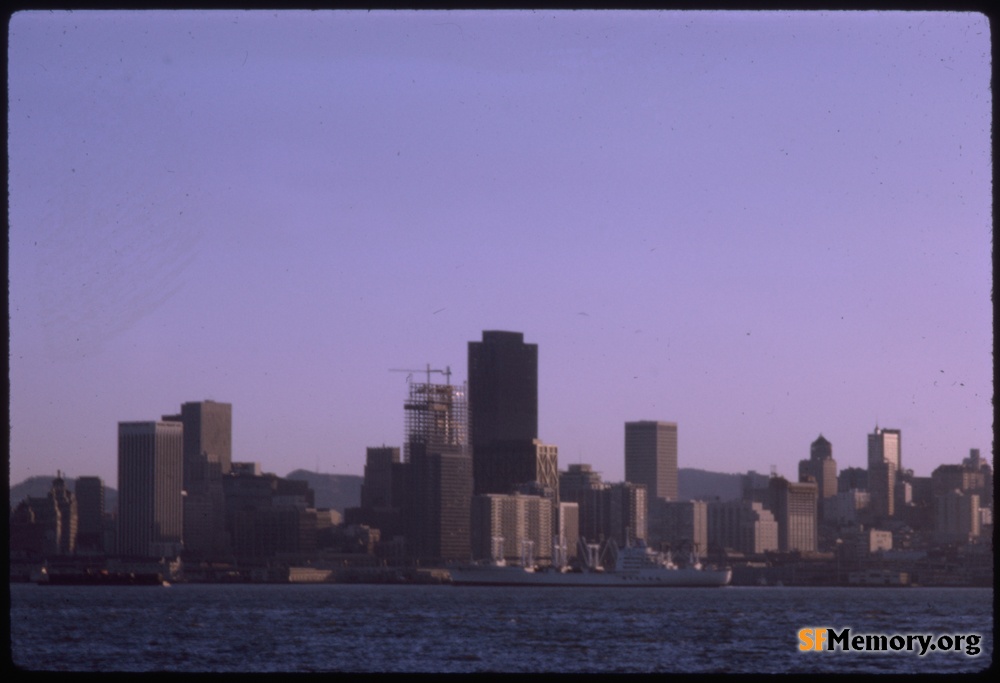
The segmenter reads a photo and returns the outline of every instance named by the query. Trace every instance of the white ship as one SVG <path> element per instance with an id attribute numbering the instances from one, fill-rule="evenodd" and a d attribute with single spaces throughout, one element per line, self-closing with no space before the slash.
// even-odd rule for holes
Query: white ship
<path id="1" fill-rule="evenodd" d="M 668 553 L 660 553 L 642 544 L 618 549 L 612 542 L 615 558 L 611 568 L 605 569 L 598 564 L 598 546 L 594 544 L 584 545 L 586 564 L 581 568 L 558 567 L 538 568 L 529 561 L 523 561 L 521 565 L 508 565 L 503 559 L 449 568 L 453 584 L 460 586 L 540 586 L 563 587 L 630 587 L 643 588 L 666 587 L 721 587 L 730 583 L 731 569 L 706 569 L 695 559 L 686 567 L 678 567 L 672 562 Z"/>

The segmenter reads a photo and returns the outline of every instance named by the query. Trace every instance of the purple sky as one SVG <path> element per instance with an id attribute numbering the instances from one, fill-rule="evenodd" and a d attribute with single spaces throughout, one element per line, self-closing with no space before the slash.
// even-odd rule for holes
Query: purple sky
<path id="1" fill-rule="evenodd" d="M 19 13 L 9 24 L 10 316 L 11 482 L 35 475 L 98 475 L 116 487 L 117 421 L 152 420 L 206 397 L 233 403 L 234 457 L 283 475 L 296 468 L 361 475 L 367 445 L 402 445 L 406 376 L 389 368 L 451 367 L 453 383 L 466 380 L 467 345 L 487 329 L 520 331 L 539 348 L 540 438 L 559 447 L 560 467 L 589 462 L 611 482 L 623 479 L 624 421 L 655 418 L 679 424 L 679 465 L 725 472 L 776 470 L 791 479 L 820 432 L 831 441 L 839 466 L 866 466 L 866 435 L 877 425 L 902 430 L 902 464 L 919 475 L 992 446 L 991 163 L 990 34 L 986 18 L 974 13 L 540 12 L 142 12 Z"/>

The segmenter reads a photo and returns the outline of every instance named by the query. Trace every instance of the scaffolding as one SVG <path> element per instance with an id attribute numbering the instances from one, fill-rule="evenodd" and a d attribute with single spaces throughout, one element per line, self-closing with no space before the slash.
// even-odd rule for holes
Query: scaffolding
<path id="1" fill-rule="evenodd" d="M 410 381 L 408 398 L 405 404 L 405 427 L 406 441 L 403 460 L 410 462 L 411 444 L 423 444 L 427 446 L 440 446 L 459 447 L 462 453 L 467 453 L 467 405 L 465 388 L 448 384 L 419 383 Z"/>

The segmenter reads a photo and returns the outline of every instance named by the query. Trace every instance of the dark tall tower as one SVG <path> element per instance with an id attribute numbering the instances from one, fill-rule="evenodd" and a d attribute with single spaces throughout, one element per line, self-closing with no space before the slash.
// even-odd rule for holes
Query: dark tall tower
<path id="1" fill-rule="evenodd" d="M 82 476 L 77 478 L 74 492 L 77 500 L 78 514 L 78 521 L 76 546 L 79 553 L 100 553 L 104 551 L 103 542 L 104 507 L 105 503 L 103 481 L 97 476 Z"/>
<path id="2" fill-rule="evenodd" d="M 181 546 L 183 523 L 182 485 L 183 481 L 183 425 L 177 422 L 164 421 L 160 422 L 121 422 L 118 427 L 118 554 L 127 556 L 148 557 L 175 557 Z"/>
<path id="3" fill-rule="evenodd" d="M 392 485 L 393 464 L 400 464 L 400 448 L 383 446 L 381 447 L 367 448 L 366 460 L 363 483 L 361 489 L 361 507 L 370 509 L 377 508 L 389 508 L 393 506 Z"/>
<path id="4" fill-rule="evenodd" d="M 482 342 L 469 342 L 468 373 L 472 447 L 497 441 L 529 441 L 538 438 L 538 350 L 536 344 L 524 344 L 522 332 L 484 331 Z"/>
<path id="5" fill-rule="evenodd" d="M 538 345 L 523 343 L 523 333 L 484 330 L 482 342 L 469 342 L 468 360 L 470 427 L 472 446 L 475 494 L 496 493 L 508 494 L 514 486 L 527 482 L 516 477 L 538 470 L 533 466 L 508 466 L 515 453 L 527 452 L 524 457 L 535 458 L 534 444 L 538 436 Z"/>
<path id="6" fill-rule="evenodd" d="M 405 508 L 409 528 L 410 554 L 418 559 L 431 561 L 468 560 L 470 556 L 470 522 L 472 491 L 472 460 L 459 446 L 443 444 L 437 445 L 418 442 L 409 444 L 410 454 L 406 483 L 407 493 Z"/>

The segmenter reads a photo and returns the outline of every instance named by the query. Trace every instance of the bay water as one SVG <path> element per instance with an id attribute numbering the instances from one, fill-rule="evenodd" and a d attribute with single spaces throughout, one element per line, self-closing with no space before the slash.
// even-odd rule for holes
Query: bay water
<path id="1" fill-rule="evenodd" d="M 459 587 L 444 585 L 175 585 L 167 587 L 73 587 L 10 584 L 11 658 L 18 669 L 50 671 L 286 672 L 514 672 L 931 673 L 977 672 L 991 666 L 993 653 L 993 590 L 986 588 L 858 588 L 728 587 L 720 589 L 522 588 Z M 800 651 L 800 628 L 850 628 L 853 634 L 980 635 L 978 655 L 964 650 L 916 652 Z"/>

